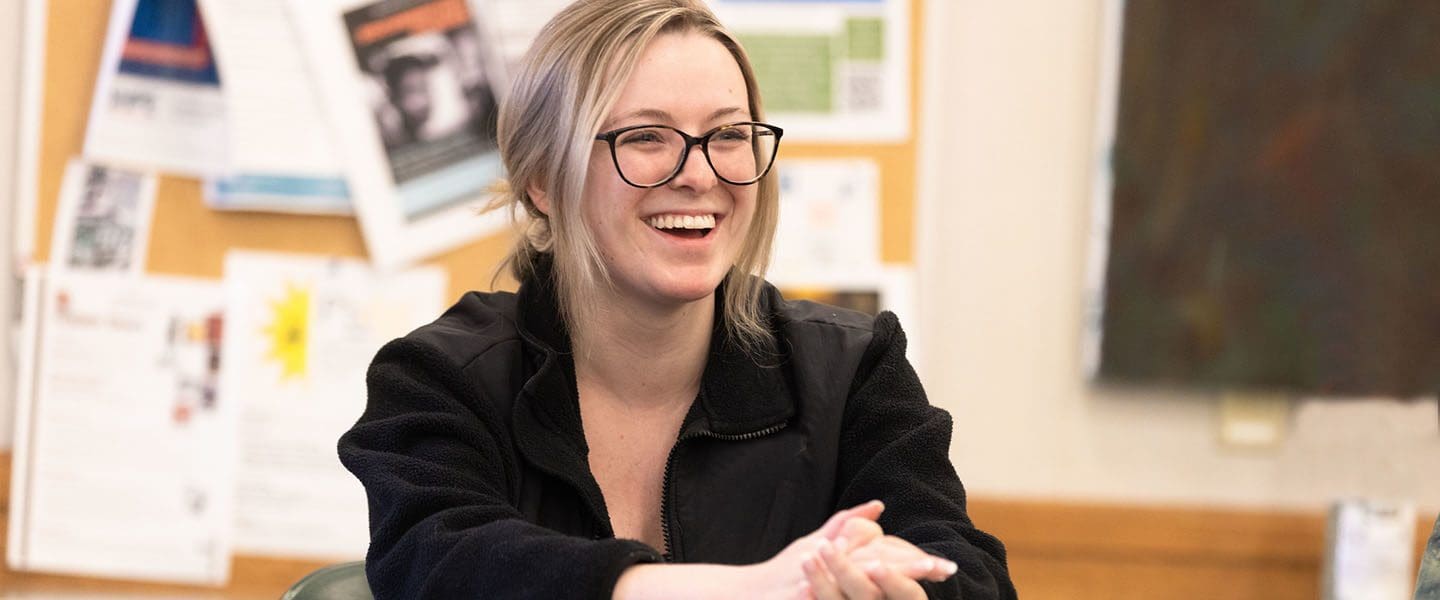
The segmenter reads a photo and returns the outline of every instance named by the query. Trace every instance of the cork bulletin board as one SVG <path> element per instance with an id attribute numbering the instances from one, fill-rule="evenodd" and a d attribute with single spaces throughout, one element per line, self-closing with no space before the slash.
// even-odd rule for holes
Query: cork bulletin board
<path id="1" fill-rule="evenodd" d="M 364 257 L 365 251 L 359 228 L 352 217 L 308 216 L 213 211 L 204 205 L 201 183 L 195 179 L 161 176 L 145 270 L 150 273 L 220 278 L 225 251 L 237 248 Z M 60 184 L 67 160 L 80 153 L 109 13 L 108 0 L 50 0 L 48 9 L 35 216 L 35 258 L 43 263 L 47 258 Z M 922 7 L 919 1 L 911 3 L 910 74 L 910 138 L 898 144 L 785 144 L 781 158 L 861 158 L 874 160 L 879 167 L 881 260 L 888 263 L 912 264 L 917 153 L 913 132 L 918 131 L 918 101 L 922 73 L 918 73 Z M 427 260 L 445 269 L 450 275 L 450 300 L 470 290 L 491 288 L 491 275 L 511 243 L 508 234 L 497 234 Z M 512 287 L 514 282 L 502 277 L 497 287 Z"/>

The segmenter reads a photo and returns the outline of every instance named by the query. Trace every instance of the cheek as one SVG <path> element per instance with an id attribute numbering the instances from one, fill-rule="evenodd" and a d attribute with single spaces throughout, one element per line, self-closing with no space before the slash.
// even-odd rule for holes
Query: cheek
<path id="1" fill-rule="evenodd" d="M 602 237 L 606 235 L 605 228 L 613 218 L 615 211 L 615 190 L 604 167 L 609 163 L 602 163 L 598 152 L 592 156 L 584 187 L 582 198 L 584 219 L 594 235 Z"/>
<path id="2" fill-rule="evenodd" d="M 754 186 L 746 186 L 734 192 L 735 210 L 738 224 L 742 225 L 741 234 L 748 233 L 748 228 L 755 218 L 758 206 L 758 194 Z"/>
<path id="3" fill-rule="evenodd" d="M 584 218 L 596 240 L 604 244 L 622 244 L 621 240 L 634 234 L 628 219 L 632 218 L 631 208 L 638 202 L 636 190 L 621 183 L 617 185 L 601 178 L 587 183 L 584 199 Z"/>

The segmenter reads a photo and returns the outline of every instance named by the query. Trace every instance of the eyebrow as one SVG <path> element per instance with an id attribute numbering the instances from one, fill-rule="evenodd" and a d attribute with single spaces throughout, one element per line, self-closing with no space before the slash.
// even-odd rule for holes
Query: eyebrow
<path id="1" fill-rule="evenodd" d="M 640 109 L 626 114 L 608 123 L 605 128 L 610 128 L 615 122 L 641 118 L 647 118 L 654 119 L 661 123 L 667 124 L 675 121 L 674 117 L 667 111 L 656 109 Z M 743 113 L 744 109 L 732 106 L 715 110 L 707 117 L 706 121 L 713 121 L 721 117 L 737 113 Z"/>

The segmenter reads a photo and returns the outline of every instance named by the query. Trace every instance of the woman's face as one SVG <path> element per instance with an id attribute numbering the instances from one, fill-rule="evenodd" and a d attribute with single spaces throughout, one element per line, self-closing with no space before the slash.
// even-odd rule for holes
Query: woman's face
<path id="1" fill-rule="evenodd" d="M 606 142 L 597 141 L 591 155 L 583 198 L 583 216 L 624 300 L 665 307 L 709 298 L 740 254 L 755 208 L 758 185 L 738 186 L 719 181 L 698 145 L 692 148 L 682 170 L 669 183 L 646 190 L 628 185 L 618 173 Z M 696 136 L 728 123 L 751 120 L 746 83 L 734 57 L 715 39 L 694 33 L 675 33 L 656 37 L 644 51 L 600 130 L 604 132 L 634 125 L 667 125 Z M 693 220 L 688 229 L 676 228 L 687 216 Z M 714 228 L 706 229 L 709 218 L 714 218 Z"/>

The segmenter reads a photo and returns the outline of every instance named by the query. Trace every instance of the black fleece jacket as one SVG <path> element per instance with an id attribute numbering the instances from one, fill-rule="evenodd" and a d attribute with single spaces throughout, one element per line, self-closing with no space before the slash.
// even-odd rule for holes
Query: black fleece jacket
<path id="1" fill-rule="evenodd" d="M 614 537 L 603 496 L 589 469 L 568 338 L 558 320 L 554 292 L 544 268 L 517 293 L 469 293 L 437 321 L 383 347 L 369 369 L 367 411 L 339 443 L 340 460 L 362 481 L 369 499 L 371 542 L 365 567 L 375 598 L 609 598 L 621 572 L 634 563 L 666 561 L 747 564 L 766 560 L 797 538 L 817 529 L 834 511 L 876 498 L 888 506 L 879 521 L 885 531 L 959 564 L 959 573 L 942 583 L 924 583 L 931 598 L 1015 598 L 1000 541 L 974 528 L 966 514 L 964 490 L 947 457 L 952 421 L 945 411 L 931 406 L 904 355 L 905 337 L 892 313 L 875 317 L 808 302 L 786 301 L 768 284 L 762 300 L 779 350 L 757 361 L 734 346 L 717 323 L 700 390 L 668 459 L 661 504 L 666 549 Z"/>

